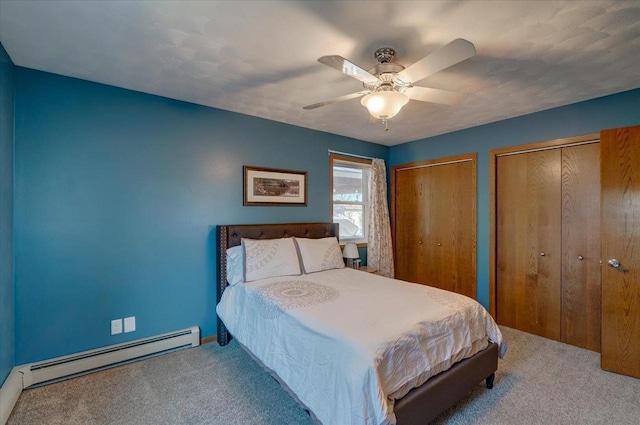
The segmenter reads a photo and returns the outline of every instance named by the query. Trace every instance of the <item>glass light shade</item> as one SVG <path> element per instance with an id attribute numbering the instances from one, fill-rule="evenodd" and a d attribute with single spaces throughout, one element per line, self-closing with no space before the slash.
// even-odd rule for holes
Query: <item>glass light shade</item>
<path id="1" fill-rule="evenodd" d="M 352 242 L 347 242 L 343 250 L 343 257 L 348 259 L 352 259 L 359 258 L 359 254 L 358 249 L 356 244 Z"/>
<path id="2" fill-rule="evenodd" d="M 378 119 L 388 119 L 393 117 L 399 113 L 402 107 L 408 103 L 409 98 L 406 94 L 395 91 L 378 91 L 364 96 L 361 100 L 361 104 L 366 107 L 372 116 Z"/>

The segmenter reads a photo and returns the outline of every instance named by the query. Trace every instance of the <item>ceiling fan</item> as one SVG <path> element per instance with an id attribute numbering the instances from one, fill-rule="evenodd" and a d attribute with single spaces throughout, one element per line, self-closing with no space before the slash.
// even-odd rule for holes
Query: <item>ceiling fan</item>
<path id="1" fill-rule="evenodd" d="M 393 61 L 396 52 L 393 48 L 384 47 L 375 51 L 374 56 L 379 63 L 367 71 L 344 58 L 337 55 L 324 56 L 318 59 L 320 63 L 324 64 L 362 82 L 364 90 L 304 106 L 306 110 L 314 109 L 327 105 L 364 96 L 361 100 L 361 104 L 366 107 L 373 118 L 381 120 L 388 131 L 387 120 L 395 116 L 410 99 L 448 105 L 455 105 L 462 101 L 466 96 L 465 94 L 414 85 L 414 83 L 442 70 L 465 60 L 475 55 L 476 51 L 472 43 L 463 39 L 457 39 L 433 52 L 407 68 Z"/>

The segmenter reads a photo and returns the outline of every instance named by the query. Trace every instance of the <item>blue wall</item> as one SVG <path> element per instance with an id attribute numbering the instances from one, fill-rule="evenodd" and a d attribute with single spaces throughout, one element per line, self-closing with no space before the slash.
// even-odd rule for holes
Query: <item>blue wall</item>
<path id="1" fill-rule="evenodd" d="M 626 92 L 489 124 L 396 146 L 390 148 L 388 167 L 411 162 L 437 158 L 471 152 L 478 152 L 478 205 L 477 290 L 478 300 L 488 308 L 489 292 L 488 286 L 489 276 L 489 262 L 488 173 L 489 151 L 493 149 L 598 132 L 602 129 L 636 125 L 640 124 L 640 89 Z"/>
<path id="2" fill-rule="evenodd" d="M 17 365 L 197 325 L 205 337 L 216 333 L 214 241 L 215 224 L 322 221 L 329 220 L 329 165 L 327 148 L 386 158 L 387 147 L 238 114 L 42 72 L 16 67 L 15 142 L 15 329 Z M 308 171 L 309 197 L 308 207 L 243 207 L 242 165 L 251 165 Z M 110 336 L 110 319 L 136 315 L 137 332 Z"/>
<path id="3" fill-rule="evenodd" d="M 0 45 L 0 386 L 4 382 L 14 364 L 14 296 L 13 241 L 14 237 L 13 222 L 13 200 L 14 196 L 13 181 L 14 167 L 13 163 L 14 141 L 14 65 L 1 44 Z"/>
<path id="4" fill-rule="evenodd" d="M 215 334 L 215 297 L 214 228 L 215 224 L 297 221 L 325 221 L 329 219 L 329 176 L 327 148 L 389 159 L 388 166 L 469 152 L 478 152 L 478 299 L 488 306 L 488 151 L 496 148 L 595 132 L 599 129 L 640 124 L 640 89 L 388 148 L 343 137 L 75 79 L 12 66 L 2 50 L 1 96 L 2 187 L 9 203 L 2 202 L 2 242 L 10 254 L 2 259 L 3 274 L 15 257 L 14 274 L 8 273 L 2 280 L 1 380 L 12 366 L 198 325 L 204 337 Z M 307 170 L 309 178 L 309 207 L 242 207 L 242 165 Z M 137 317 L 137 332 L 110 336 L 109 320 L 132 315 Z M 15 88 L 15 147 L 12 129 L 14 84 Z M 13 204 L 14 235 L 9 221 Z M 14 185 L 5 182 L 15 173 Z M 15 148 L 15 165 L 9 159 Z"/>

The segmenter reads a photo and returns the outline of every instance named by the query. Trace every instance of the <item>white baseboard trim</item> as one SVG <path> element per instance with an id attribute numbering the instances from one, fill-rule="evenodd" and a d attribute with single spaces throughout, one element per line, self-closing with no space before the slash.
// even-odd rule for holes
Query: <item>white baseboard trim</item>
<path id="1" fill-rule="evenodd" d="M 23 379 L 24 371 L 22 367 L 14 367 L 6 379 L 4 383 L 0 388 L 0 425 L 5 425 L 13 408 L 15 405 L 23 389 Z"/>
<path id="2" fill-rule="evenodd" d="M 104 369 L 110 367 L 184 348 L 193 347 L 200 345 L 200 331 L 198 327 L 190 328 L 124 343 L 34 363 L 14 367 L 4 383 L 0 389 L 0 425 L 5 425 L 11 412 L 23 389 L 39 384 L 44 384 Z"/>

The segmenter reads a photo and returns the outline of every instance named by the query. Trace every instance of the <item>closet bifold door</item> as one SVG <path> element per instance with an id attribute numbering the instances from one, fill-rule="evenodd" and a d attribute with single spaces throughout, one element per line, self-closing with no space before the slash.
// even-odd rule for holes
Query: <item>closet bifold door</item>
<path id="1" fill-rule="evenodd" d="M 598 143 L 562 148 L 562 300 L 561 341 L 576 346 L 599 352 L 601 347 L 601 276 L 600 253 L 600 162 L 600 147 Z"/>
<path id="2" fill-rule="evenodd" d="M 492 247 L 490 267 L 490 290 L 498 323 L 507 326 L 595 351 L 601 350 L 601 288 L 600 173 L 600 146 L 597 133 L 566 139 L 560 139 L 492 151 L 490 162 L 491 200 L 494 210 L 489 212 L 492 218 Z"/>
<path id="3" fill-rule="evenodd" d="M 629 127 L 620 129 L 606 130 L 601 133 L 602 233 L 602 347 L 601 365 L 603 369 L 640 378 L 640 127 Z"/>
<path id="4" fill-rule="evenodd" d="M 451 157 L 400 165 L 392 167 L 392 225 L 394 241 L 395 275 L 397 279 L 423 284 L 463 294 L 476 299 L 476 191 L 476 153 Z"/>
<path id="5" fill-rule="evenodd" d="M 560 297 L 561 253 L 561 169 L 562 157 L 560 148 L 533 152 L 501 156 L 497 158 L 496 167 L 497 178 L 496 187 L 496 290 L 498 322 L 503 325 L 552 339 L 560 340 L 561 301 Z"/>
<path id="6" fill-rule="evenodd" d="M 430 168 L 414 168 L 395 174 L 394 185 L 402 190 L 396 190 L 394 194 L 395 216 L 395 256 L 395 278 L 416 283 L 421 283 L 426 281 L 427 268 L 425 267 L 424 240 L 429 231 L 427 228 L 429 224 L 427 220 L 430 196 Z"/>
<path id="7" fill-rule="evenodd" d="M 475 225 L 476 210 L 475 206 L 476 186 L 469 183 L 475 175 L 474 164 L 470 161 L 431 166 L 430 180 L 437 187 L 431 191 L 429 233 L 425 253 L 429 258 L 426 284 L 464 295 L 476 299 L 476 267 L 475 256 L 476 252 Z"/>

